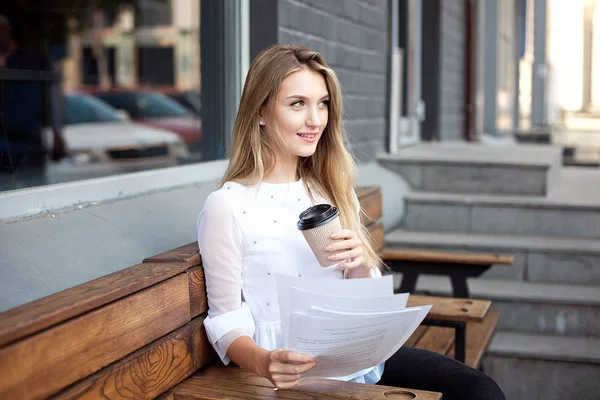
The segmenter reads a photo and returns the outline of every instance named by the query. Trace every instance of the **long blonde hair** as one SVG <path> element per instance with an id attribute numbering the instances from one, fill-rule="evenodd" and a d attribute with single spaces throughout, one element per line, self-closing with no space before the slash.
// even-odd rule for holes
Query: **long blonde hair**
<path id="1" fill-rule="evenodd" d="M 360 213 L 353 194 L 356 177 L 356 165 L 352 156 L 348 151 L 347 140 L 342 127 L 343 104 L 340 84 L 335 73 L 327 64 L 319 53 L 302 46 L 284 45 L 272 45 L 256 56 L 249 69 L 243 91 L 238 112 L 234 126 L 233 139 L 229 157 L 230 162 L 222 182 L 234 181 L 249 185 L 261 182 L 274 168 L 277 156 L 285 151 L 284 143 L 278 129 L 274 111 L 276 99 L 283 80 L 292 73 L 302 69 L 307 69 L 318 72 L 324 77 L 329 94 L 328 121 L 315 152 L 312 156 L 298 159 L 298 173 L 313 201 L 312 189 L 331 202 L 339 209 L 342 226 L 357 232 L 370 259 L 380 268 L 382 264 L 371 243 L 368 233 L 361 223 L 359 217 Z M 261 113 L 266 121 L 266 125 L 273 128 L 268 131 L 259 125 Z"/>

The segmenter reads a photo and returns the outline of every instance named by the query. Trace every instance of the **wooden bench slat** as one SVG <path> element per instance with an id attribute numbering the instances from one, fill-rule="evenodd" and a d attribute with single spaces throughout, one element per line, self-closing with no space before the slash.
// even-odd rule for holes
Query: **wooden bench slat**
<path id="1" fill-rule="evenodd" d="M 184 264 L 187 269 L 201 264 L 201 258 L 200 256 L 197 242 L 192 242 L 182 246 L 147 258 L 143 260 L 144 263 L 151 262 L 176 262 Z"/>
<path id="2" fill-rule="evenodd" d="M 369 229 L 370 236 L 373 248 L 375 252 L 379 252 L 382 247 L 383 249 L 384 241 L 384 229 L 382 223 L 377 223 L 370 226 Z"/>
<path id="3" fill-rule="evenodd" d="M 455 331 L 453 328 L 434 326 L 429 326 L 423 335 L 414 347 L 435 352 L 441 354 L 446 354 L 454 344 L 455 340 Z"/>
<path id="4" fill-rule="evenodd" d="M 425 325 L 421 325 L 417 327 L 417 328 L 410 337 L 405 343 L 405 346 L 414 347 L 419 340 L 423 335 L 427 329 L 429 327 Z"/>
<path id="5" fill-rule="evenodd" d="M 187 323 L 190 319 L 189 294 L 187 275 L 181 274 L 166 281 L 48 329 L 36 335 L 0 349 L 0 363 L 2 370 L 0 377 L 0 398 L 13 399 L 36 399 L 45 398 L 119 360 Z"/>
<path id="6" fill-rule="evenodd" d="M 500 310 L 491 309 L 487 314 L 483 322 L 476 323 L 474 322 L 467 324 L 466 335 L 466 358 L 465 363 L 474 368 L 478 368 L 482 358 L 493 335 L 500 317 Z M 454 357 L 454 348 L 452 347 L 448 352 L 448 356 Z"/>
<path id="7" fill-rule="evenodd" d="M 0 347 L 1 347 L 52 326 L 56 325 L 81 314 L 85 313 L 155 284 L 166 280 L 185 271 L 186 267 L 176 263 L 149 263 L 135 265 L 130 267 L 65 290 L 43 298 L 0 313 Z"/>
<path id="8" fill-rule="evenodd" d="M 192 327 L 188 324 L 149 346 L 142 349 L 97 373 L 59 394 L 55 399 L 116 399 L 120 398 L 153 399 L 162 394 L 195 372 L 195 366 L 192 343 Z"/>
<path id="9" fill-rule="evenodd" d="M 470 265 L 483 265 L 488 266 L 494 264 L 509 265 L 514 262 L 514 257 L 494 254 L 460 253 L 433 251 L 385 248 L 382 253 L 383 260 L 396 261 L 431 262 L 434 262 L 442 264 L 447 263 L 456 263 Z"/>
<path id="10" fill-rule="evenodd" d="M 193 318 L 202 314 L 208 311 L 208 305 L 204 275 L 203 268 L 200 266 L 196 266 L 187 271 L 189 282 L 190 301 L 191 317 Z"/>
<path id="11" fill-rule="evenodd" d="M 212 363 L 217 357 L 217 355 L 213 347 L 209 342 L 203 323 L 206 316 L 200 316 L 192 320 L 190 324 L 192 329 L 192 338 L 193 354 L 196 370 L 204 367 Z"/>
<path id="12" fill-rule="evenodd" d="M 362 210 L 361 215 L 361 221 L 363 225 L 367 226 L 381 218 L 383 214 L 381 191 L 379 187 L 370 187 L 359 187 L 355 188 L 356 193 Z"/>
<path id="13" fill-rule="evenodd" d="M 482 322 L 491 305 L 491 301 L 487 300 L 453 298 L 417 295 L 411 294 L 408 299 L 407 306 L 411 307 L 430 304 L 434 305 L 426 317 L 432 319 L 447 320 L 463 322 L 473 321 Z"/>
<path id="14" fill-rule="evenodd" d="M 112 399 L 122 398 L 149 399 L 154 399 L 194 373 L 198 369 L 207 365 L 215 359 L 216 355 L 212 347 L 208 342 L 203 325 L 205 316 L 201 316 L 166 336 L 152 343 L 67 389 L 58 394 L 54 399 L 97 399 L 101 398 Z M 168 395 L 161 396 L 168 400 Z"/>
<path id="15" fill-rule="evenodd" d="M 188 397 L 196 399 L 209 399 L 201 394 L 206 386 L 221 385 L 216 387 L 231 387 L 244 384 L 251 387 L 270 390 L 267 392 L 259 391 L 266 394 L 267 398 L 314 399 L 342 399 L 351 398 L 356 400 L 400 398 L 400 394 L 404 393 L 412 399 L 425 400 L 441 399 L 441 394 L 437 393 L 376 385 L 367 385 L 358 383 L 319 379 L 310 379 L 302 380 L 294 390 L 274 391 L 272 385 L 267 379 L 257 376 L 246 370 L 236 367 L 226 367 L 219 363 L 201 370 L 175 387 L 171 391 L 177 400 L 179 395 L 186 396 L 192 396 L 196 394 L 200 397 Z M 291 397 L 279 397 L 285 394 Z M 252 399 L 262 397 L 245 397 Z M 272 393 L 277 393 L 277 396 L 272 396 Z M 227 397 L 237 399 L 242 397 Z"/>

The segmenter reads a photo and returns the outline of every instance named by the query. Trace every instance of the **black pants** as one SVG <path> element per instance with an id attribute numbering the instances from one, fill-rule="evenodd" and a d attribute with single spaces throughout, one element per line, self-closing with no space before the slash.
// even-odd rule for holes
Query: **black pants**
<path id="1" fill-rule="evenodd" d="M 433 352 L 410 347 L 403 347 L 386 361 L 383 375 L 378 384 L 383 385 L 430 391 L 441 392 L 444 400 L 505 400 L 505 396 L 499 386 L 488 376 L 452 358 Z"/>

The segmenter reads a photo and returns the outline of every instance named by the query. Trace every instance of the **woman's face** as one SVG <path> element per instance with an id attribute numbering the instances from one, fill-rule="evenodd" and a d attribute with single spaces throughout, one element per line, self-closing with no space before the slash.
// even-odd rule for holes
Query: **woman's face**
<path id="1" fill-rule="evenodd" d="M 307 157 L 313 155 L 323 132 L 328 122 L 328 115 L 329 95 L 324 77 L 320 73 L 306 69 L 302 69 L 291 74 L 283 80 L 277 99 L 275 114 L 280 132 L 286 147 L 292 156 Z"/>

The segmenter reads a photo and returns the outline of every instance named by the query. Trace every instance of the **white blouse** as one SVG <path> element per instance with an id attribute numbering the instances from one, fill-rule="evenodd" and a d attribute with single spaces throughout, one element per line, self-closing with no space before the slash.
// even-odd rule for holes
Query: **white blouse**
<path id="1" fill-rule="evenodd" d="M 322 268 L 296 225 L 301 212 L 313 205 L 301 179 L 296 182 L 281 184 L 264 183 L 254 186 L 247 186 L 232 182 L 225 183 L 223 187 L 209 195 L 198 217 L 198 243 L 205 275 L 209 310 L 204 325 L 209 339 L 224 364 L 231 362 L 225 353 L 232 342 L 242 336 L 250 336 L 260 347 L 270 350 L 283 347 L 283 341 L 274 275 L 281 274 L 302 277 L 320 277 L 332 279 L 343 279 L 343 271 L 336 267 Z M 377 383 L 383 372 L 383 364 L 345 377 L 332 378 L 365 383 Z M 329 202 L 313 192 L 316 204 Z"/>

